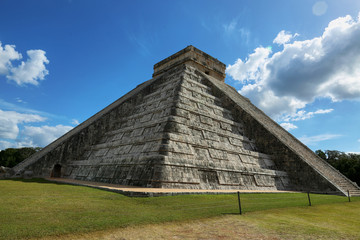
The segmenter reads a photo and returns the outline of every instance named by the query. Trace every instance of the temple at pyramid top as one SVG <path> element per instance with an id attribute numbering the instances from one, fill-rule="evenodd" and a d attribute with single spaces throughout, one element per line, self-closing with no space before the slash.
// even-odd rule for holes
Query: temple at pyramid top
<path id="1" fill-rule="evenodd" d="M 206 74 L 211 76 L 223 82 L 225 78 L 226 74 L 225 73 L 226 65 L 215 58 L 198 49 L 191 45 L 180 51 L 161 61 L 154 65 L 154 69 L 153 78 L 181 64 L 185 63 L 198 69 Z"/>

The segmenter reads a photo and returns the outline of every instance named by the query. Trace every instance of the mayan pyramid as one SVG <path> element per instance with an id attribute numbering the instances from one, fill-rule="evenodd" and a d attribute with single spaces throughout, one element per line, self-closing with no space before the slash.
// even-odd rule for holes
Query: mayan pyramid
<path id="1" fill-rule="evenodd" d="M 360 191 L 356 184 L 350 181 L 252 104 L 248 99 L 242 96 L 232 87 L 224 83 L 226 65 L 191 45 L 154 65 L 153 78 L 141 84 L 125 95 L 40 151 L 13 168 L 14 176 L 57 177 L 117 184 L 162 188 L 209 189 L 291 190 L 347 194 L 348 189 L 352 195 L 359 195 Z"/>

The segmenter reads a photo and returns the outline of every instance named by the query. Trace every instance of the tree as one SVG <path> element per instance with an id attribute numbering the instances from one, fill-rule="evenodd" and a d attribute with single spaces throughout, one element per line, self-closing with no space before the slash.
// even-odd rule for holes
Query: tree
<path id="1" fill-rule="evenodd" d="M 325 153 L 321 150 L 316 150 L 315 153 L 321 158 L 325 160 L 327 159 L 325 158 L 327 158 Z"/>
<path id="2" fill-rule="evenodd" d="M 12 168 L 13 167 L 33 154 L 41 150 L 41 148 L 37 147 L 26 147 L 22 148 L 17 148 L 19 149 L 14 148 L 10 148 L 0 151 L 0 166 L 8 167 Z"/>

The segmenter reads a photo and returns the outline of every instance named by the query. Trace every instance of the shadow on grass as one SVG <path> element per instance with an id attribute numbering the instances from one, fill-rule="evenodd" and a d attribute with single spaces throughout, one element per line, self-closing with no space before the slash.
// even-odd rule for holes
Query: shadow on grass
<path id="1" fill-rule="evenodd" d="M 3 180 L 18 182 L 31 183 L 35 183 L 48 184 L 65 185 L 70 185 L 66 183 L 54 182 L 56 181 L 51 181 L 41 178 L 33 178 L 29 179 L 19 178 L 4 178 L 6 179 L 1 179 L 0 181 Z"/>

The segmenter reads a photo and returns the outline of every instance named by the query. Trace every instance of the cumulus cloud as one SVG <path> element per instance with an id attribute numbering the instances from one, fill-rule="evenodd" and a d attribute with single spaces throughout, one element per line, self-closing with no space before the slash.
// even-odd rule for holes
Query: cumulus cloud
<path id="1" fill-rule="evenodd" d="M 328 97 L 333 101 L 341 101 L 347 99 L 360 99 L 360 46 L 359 42 L 360 36 L 360 15 L 356 20 L 349 16 L 341 17 L 330 22 L 321 36 L 306 40 L 300 41 L 288 42 L 283 45 L 283 49 L 273 54 L 269 48 L 259 47 L 243 61 L 239 59 L 232 65 L 227 66 L 227 72 L 233 79 L 243 82 L 243 87 L 239 92 L 252 100 L 255 104 L 272 117 L 276 117 L 293 114 L 318 98 Z M 277 41 L 283 43 L 288 40 L 284 38 L 281 42 L 279 37 Z"/>
<path id="2" fill-rule="evenodd" d="M 39 115 L 33 114 L 26 114 L 20 113 L 13 111 L 4 111 L 0 110 L 0 138 L 9 139 L 16 139 L 19 133 L 19 124 L 25 123 L 36 122 L 41 122 L 46 120 L 47 119 Z"/>
<path id="3" fill-rule="evenodd" d="M 16 139 L 10 139 L 4 140 L 0 139 L 0 150 L 8 148 L 36 147 L 43 147 L 49 144 L 73 128 L 72 126 L 66 126 L 62 125 L 50 126 L 47 125 L 38 127 L 32 126 L 24 126 L 23 130 L 19 134 Z"/>
<path id="4" fill-rule="evenodd" d="M 304 136 L 299 138 L 300 141 L 307 145 L 313 145 L 319 142 L 329 140 L 340 137 L 342 135 L 334 134 L 323 134 L 314 136 L 307 137 L 309 136 Z"/>
<path id="5" fill-rule="evenodd" d="M 280 125 L 286 130 L 288 131 L 299 128 L 295 125 L 291 123 L 287 123 L 289 122 L 285 123 L 281 123 Z"/>
<path id="6" fill-rule="evenodd" d="M 254 51 L 254 53 L 250 54 L 248 58 L 246 58 L 244 62 L 240 59 L 237 60 L 234 65 L 229 65 L 226 70 L 227 72 L 233 79 L 245 82 L 249 80 L 253 80 L 256 82 L 262 78 L 265 74 L 265 66 L 269 59 L 268 57 L 272 51 L 271 48 L 258 47 Z M 249 89 L 252 85 L 248 85 Z"/>
<path id="7" fill-rule="evenodd" d="M 40 146 L 42 147 L 47 145 L 73 128 L 73 126 L 58 125 L 54 126 L 45 125 L 41 126 L 33 126 L 30 124 L 36 123 L 43 122 L 48 119 L 38 114 L 25 113 L 21 113 L 14 111 L 4 111 L 0 109 L 0 150 L 8 148 L 35 147 Z"/>
<path id="8" fill-rule="evenodd" d="M 296 33 L 293 35 L 289 33 L 284 31 L 283 29 L 282 32 L 281 30 L 273 41 L 273 43 L 275 43 L 279 45 L 283 45 L 289 42 L 295 37 L 299 35 L 299 34 Z"/>
<path id="9" fill-rule="evenodd" d="M 11 61 L 16 60 L 18 60 L 22 58 L 22 55 L 15 50 L 15 46 L 13 45 L 6 45 L 3 47 L 1 41 L 0 44 L 0 75 L 4 75 L 8 74 L 9 70 L 12 66 Z"/>
<path id="10" fill-rule="evenodd" d="M 41 50 L 28 50 L 27 53 L 29 59 L 25 62 L 22 61 L 18 67 L 14 67 L 10 69 L 10 73 L 7 78 L 14 81 L 19 85 L 30 84 L 37 85 L 39 84 L 39 80 L 43 80 L 48 73 L 45 64 L 48 64 L 49 62 L 45 55 L 45 51 Z"/>
<path id="11" fill-rule="evenodd" d="M 33 145 L 35 144 L 31 141 L 8 141 L 0 140 L 0 150 L 2 150 L 8 148 L 16 148 L 31 147 L 35 147 L 38 145 Z"/>
<path id="12" fill-rule="evenodd" d="M 46 52 L 42 50 L 28 50 L 27 53 L 28 58 L 25 62 L 23 61 L 17 66 L 13 66 L 13 61 L 22 59 L 22 55 L 15 50 L 15 45 L 5 45 L 3 48 L 0 41 L 0 75 L 4 75 L 9 81 L 13 81 L 17 84 L 21 86 L 27 84 L 38 85 L 40 80 L 44 80 L 45 76 L 49 73 L 45 65 L 49 63 L 49 60 L 45 57 Z"/>
<path id="13" fill-rule="evenodd" d="M 16 146 L 17 145 L 13 143 L 8 141 L 0 140 L 0 150 L 6 149 L 9 148 L 15 148 Z"/>
<path id="14" fill-rule="evenodd" d="M 49 126 L 45 125 L 45 126 L 36 127 L 32 126 L 25 126 L 24 129 L 21 134 L 24 136 L 25 141 L 31 142 L 33 146 L 45 146 L 72 129 L 73 127 L 69 126 L 59 125 L 53 126 Z"/>

